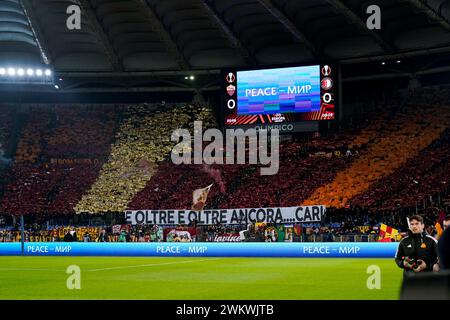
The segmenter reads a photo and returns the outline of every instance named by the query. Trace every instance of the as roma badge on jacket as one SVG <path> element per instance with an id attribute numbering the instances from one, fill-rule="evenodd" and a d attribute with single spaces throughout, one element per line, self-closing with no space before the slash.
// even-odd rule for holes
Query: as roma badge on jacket
<path id="1" fill-rule="evenodd" d="M 426 248 L 426 244 L 424 243 L 422 243 L 421 246 L 421 248 L 424 248 L 422 249 Z"/>

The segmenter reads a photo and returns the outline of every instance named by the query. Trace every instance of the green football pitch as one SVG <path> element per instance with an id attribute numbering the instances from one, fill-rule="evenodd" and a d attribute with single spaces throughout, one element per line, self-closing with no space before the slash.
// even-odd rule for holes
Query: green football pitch
<path id="1" fill-rule="evenodd" d="M 133 258 L 109 257 L 0 257 L 0 299 L 145 299 L 168 300 L 220 300 L 239 299 L 257 300 L 346 299 L 398 299 L 401 287 L 402 273 L 392 259 L 286 258 L 219 258 L 165 257 Z M 71 264 L 80 267 L 80 289 L 69 290 L 67 286 L 68 279 L 71 275 L 66 273 L 67 269 Z M 377 265 L 380 271 L 381 289 L 368 289 L 367 282 L 372 273 L 367 270 L 370 265 Z"/>

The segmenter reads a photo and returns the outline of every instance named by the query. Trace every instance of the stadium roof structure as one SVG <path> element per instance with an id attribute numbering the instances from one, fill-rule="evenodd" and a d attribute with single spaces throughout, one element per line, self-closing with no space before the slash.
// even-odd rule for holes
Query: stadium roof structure
<path id="1" fill-rule="evenodd" d="M 258 66 L 299 63 L 305 64 L 317 61 L 340 61 L 344 63 L 354 63 L 379 59 L 408 57 L 431 53 L 450 53 L 450 0 L 190 0 L 0 0 L 0 60 L 27 65 L 38 63 L 50 65 L 60 77 L 71 78 L 71 84 L 65 89 L 73 89 L 90 87 L 145 86 L 161 86 L 181 88 L 191 86 L 173 79 L 173 75 L 206 75 L 217 74 L 221 67 Z M 381 10 L 381 30 L 369 30 L 365 24 L 370 15 L 366 9 L 371 5 L 378 5 Z M 81 30 L 69 30 L 66 24 L 69 15 L 66 10 L 72 4 L 81 8 Z M 218 84 L 207 76 L 203 86 Z"/>

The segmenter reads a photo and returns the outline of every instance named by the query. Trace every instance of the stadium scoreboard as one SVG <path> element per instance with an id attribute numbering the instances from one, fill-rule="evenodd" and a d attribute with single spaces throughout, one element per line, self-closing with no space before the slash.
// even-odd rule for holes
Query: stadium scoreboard
<path id="1" fill-rule="evenodd" d="M 223 124 L 226 129 L 240 127 L 244 128 L 269 129 L 276 128 L 283 132 L 308 131 L 317 131 L 319 121 L 334 120 L 335 118 L 338 71 L 336 66 L 332 64 L 318 64 L 316 65 L 261 69 L 226 69 L 222 71 L 222 104 Z"/>

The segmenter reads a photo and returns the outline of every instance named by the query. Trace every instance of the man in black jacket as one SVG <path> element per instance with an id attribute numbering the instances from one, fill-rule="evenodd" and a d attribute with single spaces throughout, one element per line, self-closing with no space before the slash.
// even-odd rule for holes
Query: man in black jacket
<path id="1" fill-rule="evenodd" d="M 439 258 L 441 266 L 440 265 L 441 269 L 450 269 L 450 228 L 447 227 L 446 229 L 441 236 L 439 240 L 438 246 L 438 250 Z"/>
<path id="2" fill-rule="evenodd" d="M 450 229 L 450 215 L 447 215 L 444 220 L 443 222 L 444 232 L 439 239 L 438 244 L 438 250 L 439 252 L 439 247 L 441 247 L 441 242 L 443 241 L 442 239 L 444 234 L 447 229 Z M 438 262 L 434 265 L 433 270 L 433 271 L 438 272 L 442 269 L 441 262 L 442 257 L 439 257 Z M 446 269 L 450 269 L 450 266 L 448 262 L 447 265 Z M 449 236 L 447 234 L 447 240 Z M 447 259 L 450 258 L 450 257 L 447 257 Z M 442 255 L 437 254 L 440 256 Z M 448 246 L 447 249 L 448 251 Z"/>
<path id="3" fill-rule="evenodd" d="M 64 238 L 64 242 L 73 242 L 73 238 L 70 230 L 65 234 Z"/>
<path id="4" fill-rule="evenodd" d="M 420 215 L 415 215 L 410 218 L 410 228 L 408 232 L 408 236 L 401 240 L 398 247 L 395 260 L 398 266 L 404 269 L 404 275 L 414 272 L 432 271 L 434 263 L 437 263 L 437 240 L 428 235 L 424 231 L 424 226 L 423 219 Z"/>

